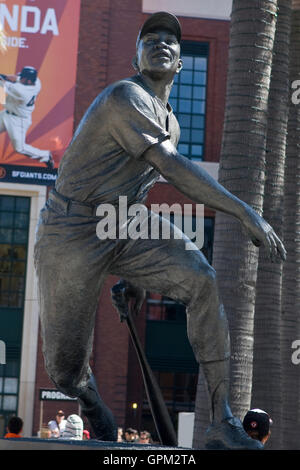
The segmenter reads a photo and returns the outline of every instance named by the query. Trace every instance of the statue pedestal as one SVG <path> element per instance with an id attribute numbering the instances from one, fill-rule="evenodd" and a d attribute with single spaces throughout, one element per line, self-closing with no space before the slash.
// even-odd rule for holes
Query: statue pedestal
<path id="1" fill-rule="evenodd" d="M 158 445 L 149 445 L 124 443 L 100 441 L 91 439 L 82 441 L 61 439 L 42 439 L 33 437 L 33 438 L 0 439 L 0 451 L 5 450 L 79 450 L 116 451 L 135 451 L 139 450 L 148 451 L 148 450 L 157 451 L 183 450 L 185 448 L 179 447 L 170 447 Z M 191 450 L 190 448 L 185 450 Z"/>

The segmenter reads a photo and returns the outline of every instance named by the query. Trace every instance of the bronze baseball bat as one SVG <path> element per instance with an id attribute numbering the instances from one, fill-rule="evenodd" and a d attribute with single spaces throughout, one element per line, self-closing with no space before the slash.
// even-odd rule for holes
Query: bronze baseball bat
<path id="1" fill-rule="evenodd" d="M 161 444 L 169 446 L 177 446 L 177 440 L 175 431 L 168 411 L 160 389 L 148 362 L 145 354 L 140 342 L 131 314 L 131 310 L 129 306 L 126 321 L 130 334 L 133 343 L 135 348 L 141 369 L 147 396 L 151 412 L 155 425 Z"/>

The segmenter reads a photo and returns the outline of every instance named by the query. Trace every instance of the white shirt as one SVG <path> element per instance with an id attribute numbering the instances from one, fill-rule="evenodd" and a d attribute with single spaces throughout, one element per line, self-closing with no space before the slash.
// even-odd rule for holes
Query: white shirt
<path id="1" fill-rule="evenodd" d="M 6 100 L 4 104 L 5 109 L 10 112 L 20 117 L 27 118 L 31 118 L 31 114 L 35 107 L 35 101 L 41 89 L 41 83 L 38 77 L 34 85 L 25 85 L 18 81 L 14 83 L 8 81 L 0 80 L 0 85 L 4 87 L 6 94 Z"/>
<path id="2" fill-rule="evenodd" d="M 67 420 L 62 420 L 59 425 L 59 427 L 55 419 L 48 422 L 48 428 L 50 429 L 51 433 L 51 437 L 60 437 L 60 435 L 65 429 L 65 425 L 66 427 Z"/>

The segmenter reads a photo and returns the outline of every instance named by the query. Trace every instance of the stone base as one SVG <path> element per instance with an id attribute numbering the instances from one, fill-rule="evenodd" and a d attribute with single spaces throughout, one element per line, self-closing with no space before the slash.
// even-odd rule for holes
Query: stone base
<path id="1" fill-rule="evenodd" d="M 170 447 L 158 445 L 145 444 L 136 444 L 112 442 L 100 441 L 91 439 L 82 441 L 75 440 L 57 439 L 24 438 L 15 438 L 6 439 L 2 438 L 0 441 L 0 451 L 5 450 L 97 450 L 114 451 L 119 450 L 126 451 L 135 450 L 152 451 L 181 450 L 185 449 L 181 447 Z"/>

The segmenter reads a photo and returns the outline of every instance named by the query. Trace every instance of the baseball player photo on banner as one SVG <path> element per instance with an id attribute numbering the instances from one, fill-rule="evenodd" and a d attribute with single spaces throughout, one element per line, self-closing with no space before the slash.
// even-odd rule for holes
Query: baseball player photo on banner
<path id="1" fill-rule="evenodd" d="M 0 181 L 19 182 L 33 184 L 54 185 L 60 160 L 72 137 L 75 93 L 80 5 L 80 0 L 0 0 Z"/>

